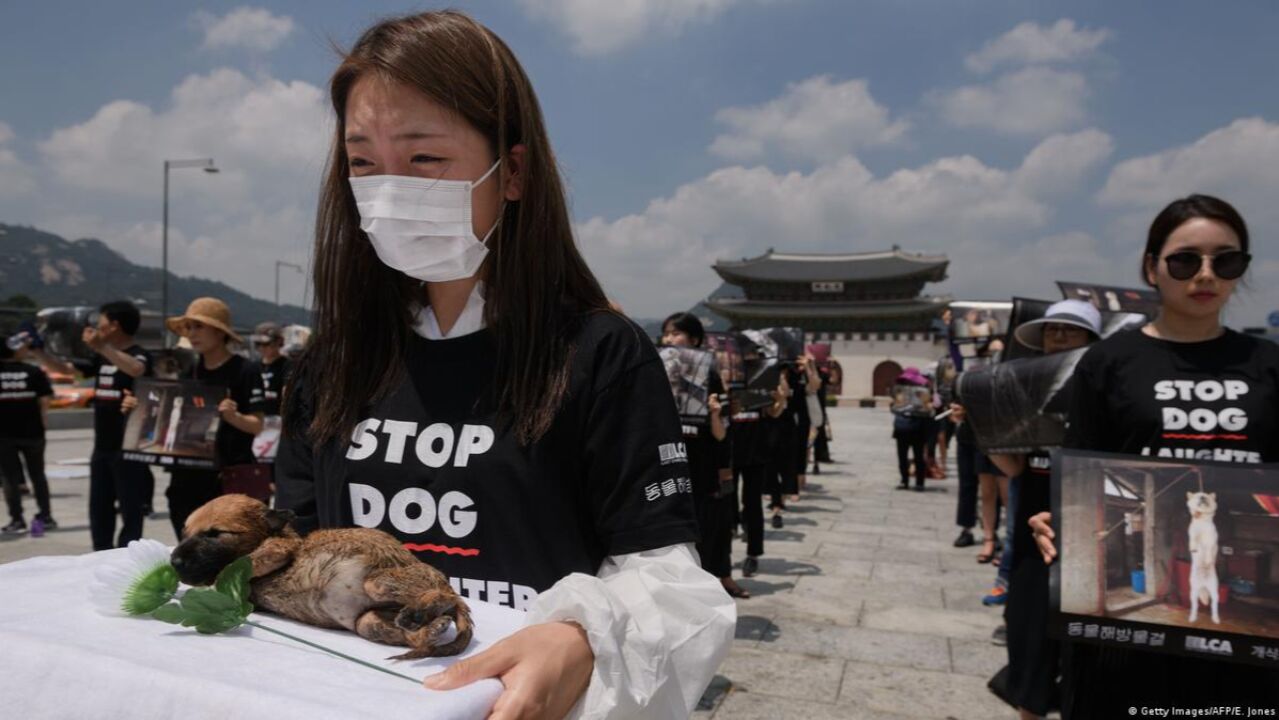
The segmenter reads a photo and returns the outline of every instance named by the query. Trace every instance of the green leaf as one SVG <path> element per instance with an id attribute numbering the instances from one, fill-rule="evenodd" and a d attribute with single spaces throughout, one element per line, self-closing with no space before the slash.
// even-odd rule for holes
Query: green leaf
<path id="1" fill-rule="evenodd" d="M 181 625 L 186 616 L 177 603 L 171 603 L 161 606 L 152 612 L 152 616 L 157 619 L 168 623 Z"/>
<path id="2" fill-rule="evenodd" d="M 250 581 L 252 577 L 252 562 L 249 556 L 242 556 L 227 566 L 219 573 L 214 586 L 217 591 L 234 599 L 236 603 L 250 608 L 245 613 L 251 612 L 251 606 L 247 604 L 250 593 Z"/>
<path id="3" fill-rule="evenodd" d="M 144 615 L 152 612 L 172 599 L 178 587 L 178 577 L 171 565 L 166 564 L 158 566 L 134 582 L 126 592 L 122 601 L 123 608 L 129 615 Z"/>

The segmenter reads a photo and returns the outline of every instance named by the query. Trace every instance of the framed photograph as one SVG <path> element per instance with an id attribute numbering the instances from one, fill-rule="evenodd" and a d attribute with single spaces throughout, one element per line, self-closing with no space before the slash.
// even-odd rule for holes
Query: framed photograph
<path id="1" fill-rule="evenodd" d="M 757 347 L 763 356 L 775 359 L 781 362 L 793 362 L 798 360 L 804 352 L 804 334 L 802 328 L 790 327 L 775 327 L 771 328 L 744 330 L 741 334 Z"/>
<path id="2" fill-rule="evenodd" d="M 903 414 L 914 417 L 931 417 L 934 413 L 932 391 L 926 387 L 911 385 L 895 385 L 892 392 L 891 411 L 896 414 Z"/>
<path id="3" fill-rule="evenodd" d="M 1071 282 L 1059 281 L 1057 284 L 1063 295 L 1063 299 L 1080 299 L 1090 303 L 1100 310 L 1114 312 L 1129 312 L 1138 313 L 1153 318 L 1157 315 L 1160 305 L 1158 293 L 1151 289 L 1138 289 Z"/>
<path id="4" fill-rule="evenodd" d="M 1010 324 L 1009 319 L 1012 309 L 1012 302 L 974 302 L 962 301 L 952 303 L 949 307 L 951 311 L 951 321 L 948 331 L 950 342 L 963 358 L 977 358 L 984 355 L 987 347 L 995 340 L 1002 340 L 1007 332 Z"/>
<path id="5" fill-rule="evenodd" d="M 1049 632 L 1066 640 L 1254 664 L 1279 669 L 1279 512 L 1279 466 L 1195 461 L 1174 461 L 1076 451 L 1058 451 L 1052 468 L 1052 513 L 1057 522 L 1058 558 L 1051 569 L 1050 596 L 1054 611 Z"/>
<path id="6" fill-rule="evenodd" d="M 220 421 L 217 406 L 227 394 L 227 388 L 190 380 L 165 380 L 150 378 L 140 378 L 135 381 L 134 392 L 138 399 L 138 405 L 129 416 L 124 432 L 123 459 L 170 467 L 216 469 L 215 441 Z"/>
<path id="7" fill-rule="evenodd" d="M 710 420 L 708 402 L 710 377 L 714 369 L 714 352 L 697 348 L 664 346 L 657 348 L 665 366 L 677 409 L 684 424 L 707 425 Z"/>
<path id="8" fill-rule="evenodd" d="M 744 358 L 737 335 L 733 333 L 719 332 L 711 332 L 706 334 L 705 347 L 715 354 L 716 364 L 725 387 L 730 389 L 745 388 L 747 379 Z"/>

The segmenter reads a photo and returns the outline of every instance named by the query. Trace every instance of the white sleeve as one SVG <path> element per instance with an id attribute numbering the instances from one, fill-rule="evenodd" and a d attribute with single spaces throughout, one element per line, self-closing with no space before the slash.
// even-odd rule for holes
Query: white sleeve
<path id="1" fill-rule="evenodd" d="M 596 577 L 577 572 L 562 579 L 536 599 L 528 614 L 527 625 L 558 621 L 574 621 L 585 630 L 596 659 L 588 689 L 567 717 L 584 720 L 628 718 L 688 718 L 727 653 L 736 629 L 736 605 L 717 579 L 702 569 L 692 544 L 681 544 L 637 553 L 607 557 Z"/>

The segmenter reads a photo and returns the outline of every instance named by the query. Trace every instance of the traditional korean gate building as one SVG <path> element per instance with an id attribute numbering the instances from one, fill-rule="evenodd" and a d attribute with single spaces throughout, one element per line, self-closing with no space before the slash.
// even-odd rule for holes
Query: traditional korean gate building
<path id="1" fill-rule="evenodd" d="M 889 251 L 848 254 L 805 254 L 768 251 L 760 257 L 718 262 L 712 267 L 725 283 L 694 311 L 708 311 L 722 318 L 714 326 L 744 329 L 783 326 L 802 327 L 809 342 L 828 342 L 843 371 L 842 397 L 856 399 L 886 395 L 896 375 L 906 366 L 923 367 L 935 362 L 945 351 L 939 336 L 939 317 L 952 298 L 923 295 L 925 284 L 945 281 L 949 260 L 943 255 L 910 254 L 895 247 Z"/>

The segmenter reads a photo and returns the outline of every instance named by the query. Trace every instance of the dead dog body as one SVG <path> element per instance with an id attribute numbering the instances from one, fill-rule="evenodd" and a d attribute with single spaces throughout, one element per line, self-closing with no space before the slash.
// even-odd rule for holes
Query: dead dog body
<path id="1" fill-rule="evenodd" d="M 417 559 L 391 536 L 378 530 L 363 528 L 320 530 L 302 538 L 288 525 L 292 512 L 269 509 L 261 502 L 244 495 L 222 495 L 196 510 L 187 520 L 181 541 L 170 559 L 181 580 L 190 585 L 211 585 L 220 570 L 240 556 L 249 555 L 253 565 L 250 600 L 256 607 L 315 626 L 349 630 L 373 642 L 413 648 L 393 659 L 411 659 L 459 654 L 469 645 L 473 629 L 468 606 L 454 591 L 444 574 Z M 450 625 L 456 628 L 456 637 L 448 642 L 441 642 Z"/>

